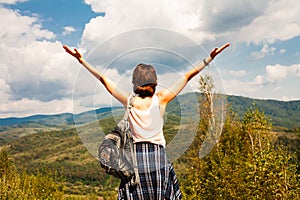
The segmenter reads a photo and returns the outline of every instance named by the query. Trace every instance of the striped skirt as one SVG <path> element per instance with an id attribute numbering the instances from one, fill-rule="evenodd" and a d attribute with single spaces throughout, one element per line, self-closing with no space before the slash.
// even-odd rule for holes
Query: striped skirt
<path id="1" fill-rule="evenodd" d="M 159 145 L 154 144 L 150 143 L 136 143 L 136 154 L 137 160 L 140 179 L 140 184 L 133 188 L 130 188 L 128 184 L 124 182 L 121 182 L 118 192 L 118 199 L 121 200 L 177 200 L 182 198 L 182 196 L 177 178 L 172 165 L 168 160 L 166 155 L 165 148 Z"/>

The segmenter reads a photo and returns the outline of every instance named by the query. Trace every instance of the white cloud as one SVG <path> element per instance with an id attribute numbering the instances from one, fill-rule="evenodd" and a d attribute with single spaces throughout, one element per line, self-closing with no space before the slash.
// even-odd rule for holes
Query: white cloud
<path id="1" fill-rule="evenodd" d="M 0 58 L 1 62 L 0 67 L 0 74 L 1 116 L 13 116 L 47 112 L 59 112 L 65 110 L 71 111 L 67 105 L 72 100 L 72 90 L 74 79 L 79 67 L 80 66 L 65 53 L 60 42 L 54 41 L 55 37 L 53 32 L 43 29 L 37 16 L 23 16 L 17 11 L 0 7 L 0 22 Z"/>
<path id="2" fill-rule="evenodd" d="M 272 83 L 273 82 L 279 81 L 282 80 L 287 77 L 288 73 L 288 67 L 285 67 L 278 64 L 279 65 L 272 66 L 270 65 L 266 66 L 266 80 Z"/>
<path id="3" fill-rule="evenodd" d="M 10 91 L 10 87 L 6 82 L 4 79 L 0 79 L 0 96 L 1 96 L 0 100 L 0 104 L 5 103 L 7 103 L 9 101 Z"/>
<path id="4" fill-rule="evenodd" d="M 300 35 L 300 21 L 298 15 L 300 9 L 300 5 L 296 0 L 256 1 L 223 0 L 211 1 L 206 1 L 202 0 L 196 1 L 170 1 L 166 0 L 160 1 L 142 1 L 132 0 L 124 2 L 113 0 L 108 1 L 86 0 L 84 1 L 91 6 L 95 12 L 106 12 L 105 16 L 92 19 L 86 26 L 83 36 L 81 46 L 91 51 L 94 46 L 102 43 L 121 33 L 146 27 L 156 27 L 163 28 L 186 35 L 201 44 L 213 45 L 217 41 L 219 46 L 221 41 L 229 41 L 232 43 L 246 43 L 263 44 L 260 50 L 255 52 L 250 53 L 254 59 L 258 59 L 274 56 L 277 51 L 282 54 L 287 51 L 284 49 L 276 49 L 273 43 L 278 40 L 285 41 Z M 276 80 L 276 83 L 284 77 L 280 77 L 280 72 L 268 67 L 264 74 L 255 76 L 252 81 L 226 80 L 225 87 L 235 94 L 255 97 L 268 98 L 276 98 L 281 99 L 284 97 L 270 92 L 274 90 L 271 80 Z M 158 39 L 157 35 L 151 35 L 149 30 L 148 33 L 143 33 L 132 39 L 123 40 L 105 49 L 110 53 L 115 47 L 125 47 L 123 52 L 129 49 L 132 43 L 144 42 L 145 45 L 156 45 L 155 41 L 165 44 L 170 41 L 176 46 L 179 42 L 171 38 L 165 39 Z M 230 70 L 229 74 L 237 78 L 244 77 L 248 74 L 245 70 Z M 190 83 L 192 88 L 197 88 L 197 83 Z M 276 87 L 283 90 L 285 86 L 277 86 Z M 149 42 L 140 41 L 141 37 Z M 180 43 L 176 48 L 180 49 L 182 45 Z M 286 78 L 292 74 L 288 73 L 285 77 Z M 253 70 L 248 73 L 253 74 Z M 290 95 L 285 94 L 286 98 Z"/>
<path id="5" fill-rule="evenodd" d="M 86 26 L 84 31 L 82 44 L 86 47 L 90 45 L 98 44 L 113 36 L 124 32 L 146 27 L 153 27 L 167 29 L 190 35 L 196 38 L 200 41 L 214 39 L 214 36 L 207 33 L 207 31 L 195 30 L 201 23 L 199 16 L 199 11 L 202 7 L 201 2 L 197 1 L 191 1 L 185 2 L 177 0 L 173 0 L 153 1 L 149 0 L 145 1 L 132 0 L 128 1 L 119 1 L 115 0 L 107 1 L 106 0 L 100 1 L 89 1 L 85 1 L 90 4 L 95 11 L 101 12 L 105 11 L 105 16 L 93 18 Z M 147 35 L 143 35 L 143 37 L 150 37 Z M 133 41 L 128 41 L 129 43 Z"/>
<path id="6" fill-rule="evenodd" d="M 183 1 L 177 0 L 146 1 L 134 0 L 123 1 L 113 0 L 85 0 L 86 4 L 90 5 L 94 12 L 105 12 L 104 16 L 91 19 L 85 26 L 80 47 L 82 52 L 90 53 L 98 47 L 104 44 L 104 50 L 97 52 L 89 57 L 89 61 L 97 65 L 97 69 L 105 71 L 110 78 L 120 81 L 119 84 L 131 91 L 127 83 L 131 83 L 130 76 L 124 76 L 131 67 L 134 59 L 168 64 L 172 63 L 178 67 L 172 72 L 164 72 L 158 76 L 162 81 L 160 87 L 167 85 L 185 70 L 179 67 L 183 58 L 194 63 L 196 53 L 198 58 L 202 58 L 208 53 L 192 47 L 196 44 L 193 40 L 208 46 L 220 45 L 224 40 L 234 43 L 244 42 L 264 45 L 259 51 L 253 52 L 252 56 L 258 59 L 268 56 L 273 56 L 277 52 L 283 54 L 290 49 L 275 49 L 274 42 L 279 40 L 284 41 L 300 35 L 300 21 L 299 16 L 300 4 L 295 0 L 257 1 L 223 0 L 210 1 L 200 0 Z M 0 42 L 0 71 L 0 82 L 1 108 L 6 116 L 21 114 L 33 114 L 37 111 L 42 112 L 71 112 L 70 106 L 73 84 L 77 84 L 76 93 L 78 97 L 82 95 L 83 101 L 75 95 L 74 103 L 80 111 L 92 107 L 91 103 L 95 100 L 95 105 L 105 104 L 109 96 L 102 86 L 98 88 L 98 82 L 86 71 L 75 79 L 80 67 L 77 61 L 65 53 L 60 42 L 54 42 L 56 37 L 54 33 L 42 27 L 39 16 L 23 16 L 17 11 L 0 7 Z M 264 74 L 259 74 L 251 81 L 225 80 L 224 84 L 229 93 L 255 97 L 286 98 L 296 98 L 285 92 L 287 86 L 282 84 L 286 80 L 300 76 L 300 68 L 298 64 L 287 66 L 274 64 L 266 66 Z M 249 73 L 244 70 L 232 70 L 228 73 L 237 78 L 244 77 Z M 144 46 L 149 47 L 158 47 L 153 54 L 146 53 L 147 49 L 137 49 Z M 189 84 L 188 89 L 194 90 L 198 88 L 197 78 Z M 0 0 L 0 4 L 12 4 L 23 0 Z M 76 30 L 72 27 L 65 27 L 63 35 L 70 34 Z M 109 58 L 101 63 L 96 62 L 105 56 Z M 90 97 L 96 95 L 91 102 Z M 166 53 L 161 50 L 171 50 Z M 175 53 L 168 57 L 164 55 Z M 159 27 L 164 31 L 158 32 Z M 120 65 L 121 61 L 125 65 Z"/>
<path id="7" fill-rule="evenodd" d="M 282 54 L 286 53 L 286 49 L 280 49 L 280 54 Z"/>
<path id="8" fill-rule="evenodd" d="M 277 48 L 271 47 L 270 48 L 268 44 L 265 44 L 260 51 L 256 51 L 251 53 L 251 56 L 255 58 L 256 59 L 261 59 L 265 57 L 266 56 L 274 54 L 274 53 L 276 49 Z"/>
<path id="9" fill-rule="evenodd" d="M 170 0 L 155 1 L 149 0 L 142 1 L 134 0 L 125 1 L 109 0 L 85 0 L 86 4 L 90 5 L 95 12 L 105 12 L 105 16 L 100 16 L 92 19 L 86 26 L 83 34 L 81 46 L 90 51 L 96 45 L 100 44 L 104 41 L 122 33 L 146 27 L 157 27 L 170 30 L 184 34 L 200 43 L 208 41 L 212 43 L 217 41 L 219 46 L 222 39 L 233 43 L 240 42 L 265 43 L 265 46 L 260 51 L 252 53 L 252 56 L 258 59 L 275 52 L 275 48 L 267 45 L 277 40 L 286 40 L 300 35 L 300 21 L 298 15 L 300 8 L 300 4 L 295 0 L 282 0 L 270 1 L 266 0 L 258 1 L 220 0 L 214 1 L 194 0 L 190 1 Z M 155 36 L 141 33 L 140 37 L 151 39 L 155 39 Z M 123 41 L 124 46 L 136 41 Z M 166 41 L 160 40 L 161 44 Z"/>
<path id="10" fill-rule="evenodd" d="M 299 97 L 293 96 L 283 96 L 282 99 L 282 101 L 295 101 L 299 100 Z"/>
<path id="11" fill-rule="evenodd" d="M 19 48 L 4 46 L 0 48 L 4 53 L 0 55 L 3 62 L 1 66 L 4 72 L 0 77 L 4 78 L 11 88 L 11 99 L 17 99 L 27 98 L 31 99 L 34 98 L 45 101 L 57 98 L 62 98 L 67 96 L 71 96 L 73 83 L 76 74 L 80 65 L 75 64 L 74 60 L 67 55 L 62 48 L 62 44 L 58 42 L 40 41 L 33 41 L 30 43 Z"/>
<path id="12" fill-rule="evenodd" d="M 14 4 L 18 2 L 25 2 L 30 0 L 0 0 L 0 4 Z"/>
<path id="13" fill-rule="evenodd" d="M 261 75 L 257 75 L 254 80 L 254 82 L 253 80 L 254 85 L 263 85 L 265 81 L 263 76 Z"/>
<path id="14" fill-rule="evenodd" d="M 276 65 L 269 65 L 265 67 L 265 74 L 257 75 L 254 79 L 250 81 L 240 80 L 234 79 L 224 80 L 224 84 L 226 89 L 226 94 L 240 95 L 255 98 L 264 99 L 268 99 L 273 98 L 271 99 L 286 100 L 295 100 L 300 98 L 298 91 L 299 90 L 298 85 L 300 74 L 300 64 L 298 64 L 287 66 L 283 66 L 278 64 Z"/>
<path id="15" fill-rule="evenodd" d="M 36 17 L 30 17 L 21 15 L 16 11 L 0 7 L 0 18 L 5 20 L 0 20 L 0 36 L 1 44 L 10 46 L 15 47 L 19 47 L 30 43 L 35 40 L 41 40 L 45 39 L 47 40 L 54 39 L 55 35 L 51 32 L 42 28 L 41 25 Z"/>
<path id="16" fill-rule="evenodd" d="M 98 13 L 102 12 L 105 12 L 105 6 L 103 5 L 104 1 L 92 0 L 84 0 L 84 1 L 88 6 L 89 4 L 94 12 L 100 12 Z"/>
<path id="17" fill-rule="evenodd" d="M 300 64 L 297 64 L 289 66 L 283 66 L 278 64 L 276 65 L 270 65 L 266 66 L 266 81 L 271 82 L 269 83 L 279 82 L 290 77 L 300 77 Z"/>
<path id="18" fill-rule="evenodd" d="M 71 99 L 54 100 L 46 102 L 45 102 L 33 99 L 32 99 L 25 98 L 20 100 L 6 103 L 2 103 L 0 107 L 0 111 L 1 115 L 0 118 L 10 117 L 14 116 L 15 117 L 23 117 L 32 115 L 37 114 L 55 114 L 60 113 L 73 112 L 73 103 L 76 103 Z"/>
<path id="19" fill-rule="evenodd" d="M 230 32 L 232 39 L 249 42 L 273 41 L 277 39 L 287 39 L 295 36 L 300 33 L 298 31 L 298 16 L 299 4 L 294 0 L 287 2 L 283 0 L 279 1 L 260 1 L 259 3 L 255 1 L 245 1 L 241 2 L 236 0 L 216 1 L 211 2 L 207 1 L 185 1 L 187 2 L 166 0 L 160 1 L 140 1 L 134 0 L 123 2 L 114 0 L 110 1 L 106 1 L 86 0 L 85 2 L 90 5 L 97 12 L 106 12 L 106 16 L 96 18 L 90 23 L 88 28 L 85 33 L 86 39 L 95 39 L 100 42 L 104 38 L 108 38 L 109 35 L 114 35 L 124 31 L 144 27 L 161 27 L 187 34 L 201 42 L 207 40 L 213 40 L 219 35 Z M 273 30 L 275 20 L 277 22 L 275 27 L 279 30 Z M 282 25 L 290 30 L 288 31 L 282 29 Z M 97 23 L 99 29 L 94 29 Z M 98 33 L 98 36 L 92 33 Z M 99 32 L 92 30 L 99 30 Z"/>
<path id="20" fill-rule="evenodd" d="M 275 48 L 268 45 L 277 40 L 287 40 L 300 35 L 300 20 L 298 16 L 300 5 L 296 0 L 282 0 L 270 1 L 266 0 L 258 1 L 220 0 L 213 1 L 195 0 L 190 1 L 170 0 L 155 1 L 151 0 L 140 1 L 136 0 L 123 1 L 111 0 L 85 0 L 86 4 L 90 5 L 95 12 L 105 12 L 105 16 L 100 16 L 92 19 L 86 26 L 83 34 L 81 46 L 90 51 L 93 47 L 117 35 L 125 32 L 147 27 L 153 27 L 171 30 L 186 35 L 199 43 L 210 42 L 206 44 L 217 42 L 218 44 L 229 41 L 232 43 L 242 42 L 259 44 L 264 42 L 265 46 L 260 51 L 251 53 L 254 58 L 259 59 L 265 56 L 274 53 Z M 155 36 L 141 33 L 140 37 L 151 39 L 155 39 Z M 124 46 L 137 41 L 123 41 Z M 160 40 L 161 44 L 166 41 Z M 176 40 L 172 43 L 176 44 Z"/>
<path id="21" fill-rule="evenodd" d="M 294 75 L 299 78 L 300 76 L 300 64 L 295 64 L 291 66 L 290 67 L 289 71 L 291 71 L 289 73 Z"/>
<path id="22" fill-rule="evenodd" d="M 247 26 L 241 28 L 235 35 L 235 41 L 240 42 L 245 42 L 249 43 L 252 42 L 256 44 L 263 42 L 273 43 L 277 40 L 288 40 L 297 36 L 300 34 L 300 21 L 299 17 L 300 5 L 297 0 L 279 0 L 275 1 L 268 1 L 268 5 L 262 15 L 258 16 Z"/>
<path id="23" fill-rule="evenodd" d="M 211 32 L 215 34 L 222 34 L 225 32 L 233 31 L 233 32 L 237 31 L 242 27 L 248 26 L 252 21 L 263 13 L 268 3 L 268 0 L 255 1 L 247 0 L 249 1 L 231 0 L 215 0 L 213 1 L 202 1 L 197 3 L 199 4 L 194 6 L 203 6 L 201 11 L 199 17 L 202 18 L 203 24 L 199 28 L 207 29 Z"/>
<path id="24" fill-rule="evenodd" d="M 71 26 L 66 26 L 68 27 L 64 27 L 64 32 L 61 34 L 64 36 L 68 35 L 76 31 L 76 29 L 75 28 Z"/>
<path id="25" fill-rule="evenodd" d="M 224 80 L 224 83 L 226 94 L 233 95 L 249 96 L 252 95 L 258 90 L 257 85 L 252 82 L 242 81 L 235 79 L 232 79 L 228 80 Z"/>

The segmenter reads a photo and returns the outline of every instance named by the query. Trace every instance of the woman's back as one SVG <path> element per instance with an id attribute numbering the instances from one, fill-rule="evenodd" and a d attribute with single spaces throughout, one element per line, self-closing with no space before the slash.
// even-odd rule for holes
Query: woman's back
<path id="1" fill-rule="evenodd" d="M 136 96 L 133 102 L 134 106 L 135 109 L 142 110 L 148 110 L 151 105 L 152 101 L 152 97 L 141 98 L 137 96 L 137 98 Z"/>
<path id="2" fill-rule="evenodd" d="M 153 95 L 153 97 L 149 97 L 145 98 L 136 97 L 133 101 L 133 107 L 130 112 L 129 119 L 131 126 L 133 138 L 135 142 L 148 142 L 164 146 L 167 145 L 163 133 L 163 118 L 160 111 L 159 101 L 157 95 Z"/>

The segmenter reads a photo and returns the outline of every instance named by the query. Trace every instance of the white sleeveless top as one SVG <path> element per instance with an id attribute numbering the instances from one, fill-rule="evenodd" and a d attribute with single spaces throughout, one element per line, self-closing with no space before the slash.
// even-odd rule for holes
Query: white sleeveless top
<path id="1" fill-rule="evenodd" d="M 131 109 L 129 117 L 129 120 L 132 132 L 133 138 L 134 143 L 141 142 L 148 142 L 165 146 L 166 142 L 163 133 L 163 125 L 164 123 L 163 118 L 160 111 L 159 105 L 159 101 L 157 95 L 153 95 L 152 100 L 150 107 L 146 110 L 140 110 L 133 107 Z"/>

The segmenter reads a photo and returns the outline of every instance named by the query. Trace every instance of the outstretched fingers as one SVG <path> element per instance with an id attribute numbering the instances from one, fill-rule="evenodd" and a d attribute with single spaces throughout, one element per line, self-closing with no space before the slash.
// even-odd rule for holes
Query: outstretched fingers
<path id="1" fill-rule="evenodd" d="M 68 46 L 64 45 L 63 46 L 63 47 L 67 53 L 72 54 L 70 55 L 74 55 L 74 52 L 70 50 Z"/>
<path id="2" fill-rule="evenodd" d="M 220 53 L 225 49 L 230 46 L 230 43 L 226 43 L 228 44 L 225 44 L 219 48 L 214 48 L 214 49 L 210 54 L 211 58 L 214 59 L 214 57 L 218 55 Z"/>
<path id="3" fill-rule="evenodd" d="M 74 57 L 77 58 L 80 63 L 82 62 L 82 56 L 76 48 L 75 47 L 73 52 L 68 46 L 64 45 L 63 46 L 63 47 L 67 53 L 68 53 Z"/>
<path id="4" fill-rule="evenodd" d="M 225 44 L 221 47 L 217 49 L 218 53 L 219 53 L 225 49 L 226 48 L 230 46 L 230 43 L 226 43 L 228 44 Z"/>

